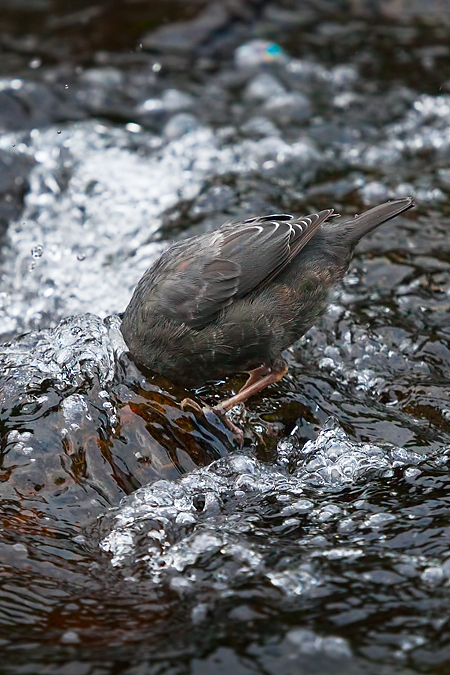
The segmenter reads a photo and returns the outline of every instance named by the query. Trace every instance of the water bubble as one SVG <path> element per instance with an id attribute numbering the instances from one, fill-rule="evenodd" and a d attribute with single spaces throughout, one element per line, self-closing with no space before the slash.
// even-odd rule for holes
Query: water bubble
<path id="1" fill-rule="evenodd" d="M 142 129 L 141 125 L 138 125 L 140 124 L 130 122 L 125 125 L 126 130 L 132 133 L 137 133 L 141 131 Z"/>
<path id="2" fill-rule="evenodd" d="M 61 642 L 64 644 L 75 644 L 81 641 L 78 635 L 75 631 L 66 631 L 61 637 Z"/>
<path id="3" fill-rule="evenodd" d="M 43 254 L 43 250 L 44 250 L 42 245 L 38 244 L 39 245 L 35 245 L 31 250 L 31 254 L 33 258 L 40 258 Z"/>
<path id="4" fill-rule="evenodd" d="M 157 62 L 155 62 L 152 66 L 152 71 L 156 73 L 160 72 L 162 67 L 161 63 Z"/>
<path id="5" fill-rule="evenodd" d="M 17 543 L 13 545 L 13 549 L 18 552 L 22 553 L 26 555 L 27 554 L 27 550 L 26 546 L 20 543 Z"/>

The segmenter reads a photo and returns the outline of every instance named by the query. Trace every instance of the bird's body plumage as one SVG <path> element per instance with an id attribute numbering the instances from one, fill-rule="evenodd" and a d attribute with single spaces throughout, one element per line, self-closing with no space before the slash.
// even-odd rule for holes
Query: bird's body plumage
<path id="1" fill-rule="evenodd" d="M 410 198 L 384 204 L 343 223 L 332 221 L 333 209 L 299 218 L 281 214 L 250 219 L 240 223 L 227 223 L 217 230 L 177 243 L 167 249 L 161 257 L 143 276 L 123 317 L 122 332 L 132 355 L 140 363 L 187 387 L 197 387 L 209 380 L 216 380 L 240 371 L 249 371 L 264 365 L 268 371 L 279 369 L 284 362 L 280 354 L 307 331 L 326 309 L 329 291 L 345 274 L 355 245 L 363 235 L 414 205 Z"/>

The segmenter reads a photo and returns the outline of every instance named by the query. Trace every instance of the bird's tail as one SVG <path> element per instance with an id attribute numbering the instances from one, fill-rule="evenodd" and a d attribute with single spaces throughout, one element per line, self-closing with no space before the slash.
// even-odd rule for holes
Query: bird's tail
<path id="1" fill-rule="evenodd" d="M 340 231 L 349 245 L 354 247 L 363 236 L 375 229 L 383 223 L 393 218 L 414 206 L 414 202 L 412 198 L 408 197 L 394 201 L 384 203 L 369 210 L 338 226 Z"/>

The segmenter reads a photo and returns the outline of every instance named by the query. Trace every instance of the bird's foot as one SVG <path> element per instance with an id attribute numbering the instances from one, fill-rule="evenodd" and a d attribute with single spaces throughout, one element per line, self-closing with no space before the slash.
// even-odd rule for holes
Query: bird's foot
<path id="1" fill-rule="evenodd" d="M 215 409 L 223 412 L 227 412 L 237 405 L 244 402 L 251 396 L 263 390 L 270 384 L 277 382 L 282 379 L 288 370 L 288 366 L 285 360 L 280 356 L 275 368 L 270 368 L 264 365 L 249 372 L 249 377 L 247 381 L 237 394 L 221 402 Z"/>
<path id="2" fill-rule="evenodd" d="M 203 413 L 203 410 L 201 406 L 195 401 L 189 398 L 185 398 L 181 401 L 180 406 L 183 411 L 190 412 Z"/>
<path id="3" fill-rule="evenodd" d="M 235 436 L 240 448 L 244 447 L 243 446 L 244 438 L 244 433 L 241 428 L 232 422 L 231 419 L 227 416 L 226 411 L 222 410 L 219 403 L 219 405 L 209 409 L 213 412 L 213 413 L 220 417 L 220 418 Z"/>
<path id="4" fill-rule="evenodd" d="M 189 398 L 182 399 L 181 406 L 182 410 L 189 412 L 204 414 L 207 418 L 211 412 L 220 418 L 234 435 L 241 449 L 243 445 L 244 435 L 243 431 L 228 418 L 225 411 L 220 408 L 220 405 L 214 407 L 206 406 L 201 406 L 196 402 Z"/>

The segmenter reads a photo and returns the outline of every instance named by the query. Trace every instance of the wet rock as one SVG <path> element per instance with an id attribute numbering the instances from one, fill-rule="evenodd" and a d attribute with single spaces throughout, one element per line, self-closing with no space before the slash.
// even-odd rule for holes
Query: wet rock
<path id="1" fill-rule="evenodd" d="M 322 64 L 306 59 L 300 59 L 290 58 L 287 62 L 285 68 L 286 74 L 291 84 L 295 87 L 302 88 L 313 83 L 326 84 L 330 79 L 330 73 Z"/>
<path id="2" fill-rule="evenodd" d="M 441 20 L 450 19 L 450 3 L 446 0 L 430 0 L 429 2 L 425 0 L 414 0 L 411 2 L 404 0 L 397 1 L 393 0 L 387 0 L 381 4 L 380 8 L 383 14 L 390 19 L 410 19 L 414 17 L 431 17 L 437 20 Z M 357 0 L 354 3 L 358 9 L 358 0 Z"/>
<path id="3" fill-rule="evenodd" d="M 194 101 L 193 97 L 186 93 L 175 89 L 167 89 L 162 92 L 160 97 L 150 98 L 139 104 L 136 109 L 137 113 L 142 116 L 165 119 L 170 115 L 179 111 L 187 110 L 193 107 Z"/>
<path id="4" fill-rule="evenodd" d="M 3 89 L 0 93 L 0 122 L 2 130 L 8 130 L 24 128 L 27 122 L 27 115 L 21 103 L 14 94 L 14 90 L 9 87 L 9 90 Z"/>
<path id="5" fill-rule="evenodd" d="M 180 114 L 173 116 L 164 127 L 163 131 L 164 137 L 170 141 L 179 138 L 185 134 L 193 131 L 199 128 L 200 124 L 198 120 L 194 115 L 187 113 L 180 113 Z"/>
<path id="6" fill-rule="evenodd" d="M 10 131 L 22 129 L 30 129 L 34 127 L 46 126 L 65 116 L 66 112 L 63 104 L 50 89 L 40 82 L 28 82 L 17 78 L 0 83 L 0 129 L 4 131 Z"/>
<path id="7" fill-rule="evenodd" d="M 252 2 L 209 2 L 194 19 L 182 22 L 173 22 L 143 36 L 142 41 L 143 48 L 164 53 L 179 54 L 190 56 L 203 47 L 208 47 L 208 53 L 214 53 L 215 49 L 219 49 L 223 46 L 224 36 L 229 35 L 227 42 L 233 43 L 235 39 L 234 34 L 242 23 L 249 22 L 254 18 L 259 4 L 257 0 Z"/>
<path id="8" fill-rule="evenodd" d="M 260 116 L 252 117 L 241 126 L 241 131 L 249 136 L 257 138 L 275 136 L 279 135 L 280 132 L 273 122 L 266 117 Z"/>
<path id="9" fill-rule="evenodd" d="M 387 200 L 389 196 L 389 189 L 383 184 L 377 181 L 371 181 L 365 185 L 361 190 L 362 197 L 365 203 L 370 205 L 380 203 Z M 408 196 L 410 193 L 408 191 Z"/>
<path id="10" fill-rule="evenodd" d="M 175 23 L 159 28 L 155 32 L 144 35 L 142 39 L 143 48 L 161 51 L 166 51 L 186 53 L 190 53 L 203 43 L 208 40 L 215 31 L 219 30 L 225 26 L 229 17 L 225 7 L 221 6 L 220 3 L 211 3 L 200 15 L 190 21 Z"/>
<path id="11" fill-rule="evenodd" d="M 311 103 L 307 96 L 296 92 L 281 94 L 269 99 L 264 106 L 264 110 L 277 124 L 284 125 L 291 123 L 304 123 L 311 117 L 312 111 Z"/>
<path id="12" fill-rule="evenodd" d="M 232 189 L 226 185 L 214 185 L 204 193 L 202 193 L 196 201 L 191 210 L 192 216 L 202 216 L 220 211 L 228 207 L 235 199 L 235 195 Z"/>
<path id="13" fill-rule="evenodd" d="M 350 87 L 356 83 L 359 77 L 357 69 L 351 65 L 341 65 L 335 67 L 331 69 L 329 76 L 329 80 L 334 87 L 341 89 L 345 89 Z"/>
<path id="14" fill-rule="evenodd" d="M 80 81 L 88 84 L 93 87 L 97 87 L 114 89 L 121 86 L 124 80 L 124 75 L 119 69 L 111 67 L 107 67 L 103 68 L 91 68 L 83 71 L 80 76 Z"/>
<path id="15" fill-rule="evenodd" d="M 175 89 L 168 89 L 163 91 L 162 96 L 162 102 L 163 106 L 167 111 L 171 112 L 175 112 L 188 109 L 193 107 L 194 103 L 193 97 L 186 93 Z"/>
<path id="16" fill-rule="evenodd" d="M 295 629 L 286 634 L 286 641 L 296 648 L 301 653 L 305 653 L 309 654 L 323 651 L 328 654 L 337 657 L 351 657 L 351 652 L 346 641 L 339 638 L 328 637 L 324 639 L 318 636 L 311 631 L 304 629 Z"/>
<path id="17" fill-rule="evenodd" d="M 285 89 L 281 83 L 272 75 L 268 73 L 261 73 L 251 80 L 247 86 L 244 93 L 245 98 L 251 101 L 264 101 L 285 94 Z"/>
<path id="18" fill-rule="evenodd" d="M 0 238 L 7 229 L 9 223 L 19 216 L 23 208 L 24 202 L 24 197 L 29 187 L 28 177 L 34 163 L 32 158 L 17 155 L 7 151 L 0 151 Z"/>

